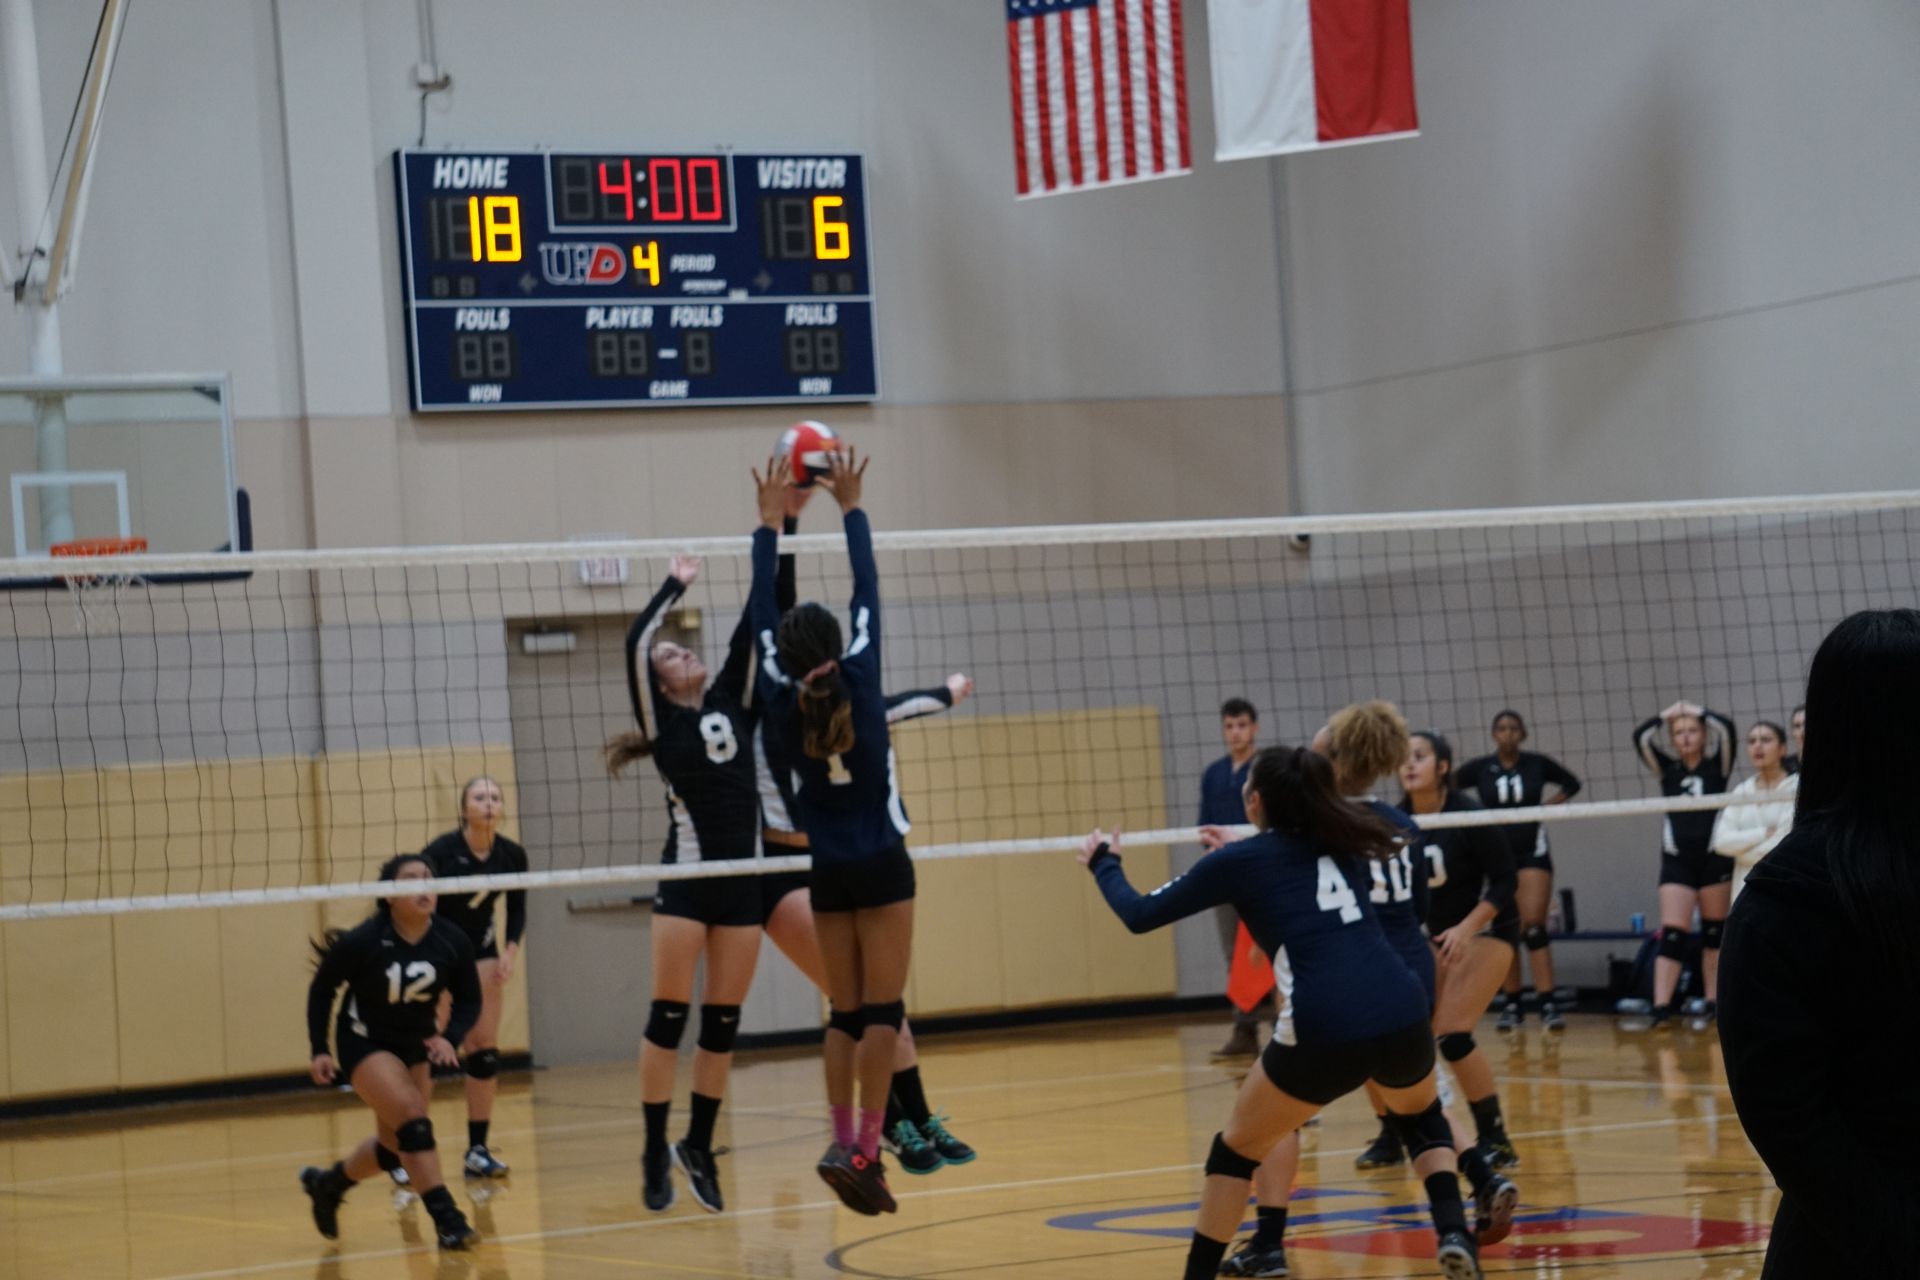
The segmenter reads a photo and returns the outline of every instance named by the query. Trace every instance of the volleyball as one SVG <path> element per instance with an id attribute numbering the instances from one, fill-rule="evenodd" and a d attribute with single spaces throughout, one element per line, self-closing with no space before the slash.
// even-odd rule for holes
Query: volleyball
<path id="1" fill-rule="evenodd" d="M 829 454 L 841 449 L 842 443 L 832 429 L 825 424 L 814 420 L 804 420 L 789 427 L 782 435 L 777 448 L 777 455 L 790 460 L 794 487 L 805 489 L 812 487 L 819 476 L 829 471 Z"/>

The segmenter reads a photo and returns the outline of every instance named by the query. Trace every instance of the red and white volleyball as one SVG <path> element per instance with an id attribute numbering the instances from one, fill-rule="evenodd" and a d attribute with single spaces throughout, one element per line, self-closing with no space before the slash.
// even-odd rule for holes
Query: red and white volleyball
<path id="1" fill-rule="evenodd" d="M 831 428 L 819 421 L 805 420 L 788 427 L 780 439 L 776 455 L 790 460 L 794 486 L 802 489 L 812 487 L 817 479 L 830 470 L 829 454 L 842 449 L 842 443 Z"/>

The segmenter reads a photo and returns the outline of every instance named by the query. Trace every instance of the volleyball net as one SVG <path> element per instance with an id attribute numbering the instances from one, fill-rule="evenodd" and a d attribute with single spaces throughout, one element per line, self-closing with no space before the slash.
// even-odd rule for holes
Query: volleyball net
<path id="1" fill-rule="evenodd" d="M 1920 491 L 1760 500 L 877 534 L 887 692 L 908 694 L 965 672 L 976 692 L 959 707 L 896 725 L 894 737 L 916 859 L 1010 856 L 1067 850 L 1094 824 L 1124 827 L 1138 845 L 1192 841 L 1202 770 L 1221 754 L 1220 706 L 1238 696 L 1258 708 L 1261 745 L 1304 742 L 1342 704 L 1380 697 L 1453 740 L 1458 760 L 1485 753 L 1495 712 L 1516 709 L 1530 728 L 1526 748 L 1556 757 L 1586 784 L 1571 805 L 1434 818 L 1433 825 L 1611 817 L 1725 805 L 1724 797 L 1662 799 L 1629 740 L 1632 726 L 1682 698 L 1749 723 L 1788 720 L 1821 637 L 1850 611 L 1916 603 Z M 624 633 L 679 553 L 703 557 L 700 581 L 665 615 L 662 635 L 699 648 L 717 671 L 748 595 L 748 538 L 684 540 L 6 561 L 0 572 L 0 919 L 366 896 L 381 862 L 455 826 L 458 787 L 480 773 L 502 782 L 509 832 L 530 849 L 529 887 L 623 884 L 805 866 L 776 847 L 759 863 L 662 866 L 667 790 L 648 762 L 609 778 L 600 747 L 633 723 L 625 683 Z M 836 511 L 822 498 L 782 549 L 795 554 L 799 595 L 843 610 L 850 587 Z"/>

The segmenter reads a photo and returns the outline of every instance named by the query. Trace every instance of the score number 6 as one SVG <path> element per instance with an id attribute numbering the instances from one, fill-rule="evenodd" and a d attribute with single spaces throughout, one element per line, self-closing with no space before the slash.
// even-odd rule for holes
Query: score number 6
<path id="1" fill-rule="evenodd" d="M 818 195 L 812 201 L 815 257 L 820 260 L 842 260 L 851 257 L 851 243 L 849 226 L 844 220 L 831 216 L 832 212 L 844 206 L 844 197 L 833 195 Z"/>

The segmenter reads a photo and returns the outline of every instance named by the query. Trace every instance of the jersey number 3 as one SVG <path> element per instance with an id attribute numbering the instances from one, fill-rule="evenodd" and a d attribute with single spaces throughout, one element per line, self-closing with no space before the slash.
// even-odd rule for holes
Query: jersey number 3
<path id="1" fill-rule="evenodd" d="M 1321 856 L 1317 862 L 1318 876 L 1316 904 L 1323 911 L 1338 911 L 1341 923 L 1352 923 L 1362 918 L 1362 912 L 1356 895 L 1339 867 L 1331 857 Z"/>
<path id="2" fill-rule="evenodd" d="M 403 972 L 402 964 L 395 962 L 385 969 L 388 980 L 388 1003 L 394 1005 L 409 1002 L 426 1002 L 432 999 L 429 990 L 437 976 L 435 968 L 430 962 L 416 961 L 406 965 Z M 403 978 L 407 980 L 403 989 Z"/>
<path id="3" fill-rule="evenodd" d="M 705 744 L 707 757 L 715 764 L 725 764 L 733 760 L 738 754 L 738 744 L 731 720 L 724 713 L 712 712 L 703 716 L 699 723 L 699 729 Z"/>

